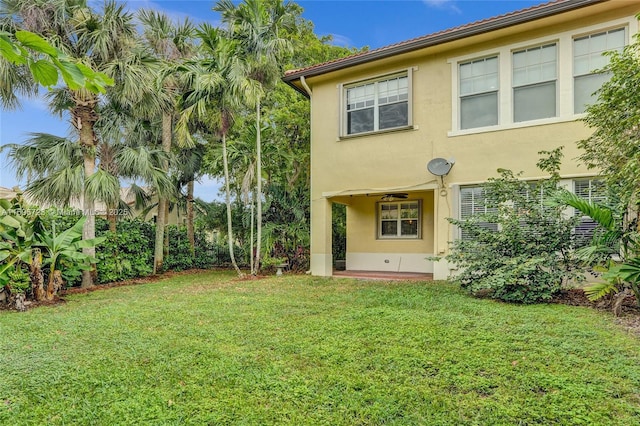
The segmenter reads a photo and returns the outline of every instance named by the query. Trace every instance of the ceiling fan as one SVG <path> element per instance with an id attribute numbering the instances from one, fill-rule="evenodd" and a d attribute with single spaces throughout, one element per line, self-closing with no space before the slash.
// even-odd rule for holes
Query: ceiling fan
<path id="1" fill-rule="evenodd" d="M 403 200 L 408 198 L 408 194 L 406 193 L 387 193 L 381 197 L 381 201 L 390 201 Z"/>

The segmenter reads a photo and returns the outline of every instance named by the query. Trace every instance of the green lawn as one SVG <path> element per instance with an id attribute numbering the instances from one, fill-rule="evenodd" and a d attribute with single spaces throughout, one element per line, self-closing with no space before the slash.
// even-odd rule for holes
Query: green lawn
<path id="1" fill-rule="evenodd" d="M 233 281 L 233 275 L 218 272 L 176 276 L 159 282 L 71 296 L 65 304 L 34 309 L 26 313 L 0 312 L 0 424 L 97 424 L 213 424 L 387 424 L 456 425 L 545 424 L 632 425 L 640 420 L 640 341 L 614 325 L 609 315 L 584 308 L 554 305 L 514 306 L 470 298 L 453 286 L 441 283 L 396 283 L 289 276 L 253 281 Z"/>

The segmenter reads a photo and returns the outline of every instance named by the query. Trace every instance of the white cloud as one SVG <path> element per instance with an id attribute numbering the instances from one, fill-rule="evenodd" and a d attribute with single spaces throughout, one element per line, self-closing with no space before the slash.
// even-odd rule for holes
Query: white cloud
<path id="1" fill-rule="evenodd" d="M 196 181 L 194 192 L 195 196 L 203 200 L 208 202 L 216 200 L 216 201 L 220 201 L 224 198 L 221 196 L 222 186 L 222 182 L 216 178 L 212 178 L 208 176 L 205 176 Z"/>
<path id="2" fill-rule="evenodd" d="M 430 7 L 439 9 L 444 10 L 448 10 L 458 14 L 462 13 L 461 9 L 456 5 L 456 0 L 423 0 L 423 3 Z"/>
<path id="3" fill-rule="evenodd" d="M 338 34 L 329 34 L 332 38 L 332 42 L 331 44 L 339 46 L 348 47 L 352 47 L 354 46 L 353 42 L 349 37 Z"/>
<path id="4" fill-rule="evenodd" d="M 23 108 L 29 108 L 40 111 L 50 112 L 47 102 L 42 95 L 35 97 L 21 97 L 20 102 Z"/>
<path id="5" fill-rule="evenodd" d="M 205 22 L 208 22 L 215 26 L 220 26 L 220 21 L 218 20 L 206 19 L 183 12 L 170 9 L 163 7 L 161 3 L 149 0 L 136 0 L 132 1 L 128 1 L 127 4 L 133 12 L 139 9 L 149 9 L 164 13 L 174 22 L 182 22 L 188 17 L 193 23 L 198 24 Z M 210 17 L 216 16 L 212 10 Z"/>
<path id="6" fill-rule="evenodd" d="M 149 9 L 164 13 L 166 15 L 174 22 L 182 22 L 187 18 L 197 25 L 204 22 L 208 22 L 215 26 L 220 26 L 220 21 L 216 19 L 204 19 L 198 16 L 191 15 L 185 12 L 167 8 L 162 5 L 162 1 L 142 0 L 127 0 L 129 1 L 119 0 L 126 4 L 126 9 L 131 12 L 135 12 L 140 9 Z M 88 3 L 90 7 L 100 10 L 105 0 L 89 0 Z M 212 10 L 209 16 L 213 17 L 216 16 Z M 213 7 L 213 0 L 211 3 L 211 7 Z"/>

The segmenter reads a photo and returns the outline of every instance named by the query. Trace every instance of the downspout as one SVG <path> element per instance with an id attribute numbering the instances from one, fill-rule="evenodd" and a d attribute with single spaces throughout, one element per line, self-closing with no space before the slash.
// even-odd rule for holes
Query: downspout
<path id="1" fill-rule="evenodd" d="M 306 81 L 305 76 L 301 76 L 300 79 L 300 81 L 303 87 L 309 96 L 310 99 L 312 95 L 312 91 L 308 85 Z"/>
<path id="2" fill-rule="evenodd" d="M 307 93 L 307 94 L 310 100 L 311 99 L 312 93 L 312 92 L 306 81 L 305 77 L 301 75 L 300 80 L 301 84 Z M 311 274 L 311 266 L 310 264 L 310 268 L 307 272 L 306 270 L 306 274 Z"/>

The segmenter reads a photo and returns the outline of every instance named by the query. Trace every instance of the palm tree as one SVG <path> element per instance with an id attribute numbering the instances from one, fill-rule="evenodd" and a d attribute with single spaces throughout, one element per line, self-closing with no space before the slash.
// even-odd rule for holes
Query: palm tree
<path id="1" fill-rule="evenodd" d="M 213 9 L 221 13 L 223 22 L 227 24 L 230 37 L 237 41 L 240 47 L 240 53 L 248 65 L 250 70 L 249 77 L 258 83 L 263 90 L 258 95 L 256 101 L 256 156 L 257 202 L 256 206 L 257 236 L 255 264 L 252 274 L 256 275 L 260 267 L 260 253 L 262 241 L 262 186 L 261 131 L 261 99 L 265 91 L 275 86 L 282 73 L 281 67 L 283 55 L 292 51 L 292 45 L 288 39 L 281 36 L 280 32 L 285 28 L 291 30 L 295 29 L 295 13 L 301 10 L 296 5 L 280 0 L 246 0 L 237 6 L 230 0 L 219 0 Z"/>
<path id="2" fill-rule="evenodd" d="M 186 186 L 186 204 L 187 226 L 187 234 L 191 252 L 191 256 L 195 255 L 195 240 L 194 217 L 194 206 L 195 202 L 194 195 L 194 182 L 201 176 L 206 146 L 202 143 L 198 143 L 192 148 L 182 150 L 178 153 L 176 162 L 177 170 L 177 183 L 180 188 Z"/>
<path id="3" fill-rule="evenodd" d="M 164 64 L 164 72 L 159 74 L 157 92 L 162 120 L 162 149 L 168 156 L 171 151 L 173 143 L 173 126 L 174 118 L 177 113 L 177 100 L 184 89 L 174 72 L 168 72 L 169 70 L 174 71 L 176 63 L 192 56 L 195 52 L 195 46 L 193 42 L 194 28 L 190 21 L 186 20 L 179 24 L 175 24 L 164 14 L 155 11 L 141 9 L 138 15 L 143 27 L 143 36 L 148 46 Z M 165 226 L 166 226 L 169 201 L 167 197 L 159 193 L 157 212 L 155 248 L 153 274 L 162 270 L 164 255 Z M 164 171 L 169 173 L 169 164 L 167 160 L 163 164 Z"/>
<path id="4" fill-rule="evenodd" d="M 148 69 L 153 66 L 153 61 L 137 46 L 135 25 L 132 15 L 124 10 L 124 6 L 112 0 L 106 1 L 100 13 L 89 7 L 85 0 L 70 1 L 62 0 L 50 0 L 46 2 L 35 2 L 31 0 L 1 0 L 0 5 L 0 14 L 3 18 L 2 28 L 14 30 L 21 28 L 43 36 L 55 47 L 68 56 L 96 71 L 103 72 L 115 80 L 116 84 L 110 91 L 111 95 L 130 105 L 136 105 L 145 94 L 143 77 Z M 96 149 L 99 141 L 94 127 L 99 115 L 100 95 L 84 88 L 60 87 L 51 92 L 49 97 L 55 111 L 69 111 L 72 126 L 76 129 L 83 156 L 82 160 L 84 179 L 81 192 L 84 213 L 87 217 L 83 229 L 83 239 L 94 239 L 95 233 L 94 200 L 87 191 L 87 186 L 96 171 Z M 82 287 L 93 287 L 95 266 L 92 271 L 83 272 Z M 94 258 L 96 248 L 86 248 L 84 253 Z"/>
<path id="5" fill-rule="evenodd" d="M 227 136 L 234 122 L 236 113 L 242 106 L 240 99 L 251 100 L 258 89 L 257 85 L 246 77 L 246 71 L 243 63 L 238 60 L 237 43 L 225 38 L 220 30 L 204 23 L 198 30 L 198 36 L 201 41 L 201 57 L 186 64 L 183 70 L 191 90 L 184 99 L 184 109 L 177 126 L 178 138 L 192 138 L 190 129 L 194 128 L 205 134 L 214 133 L 221 141 L 225 188 L 225 198 L 227 214 L 227 231 L 229 251 L 232 263 L 239 276 L 243 275 L 237 264 L 234 253 L 229 170 L 227 148 Z"/>
<path id="6" fill-rule="evenodd" d="M 4 146 L 19 178 L 26 177 L 29 182 L 25 192 L 44 202 L 56 205 L 68 205 L 82 194 L 83 187 L 92 199 L 104 202 L 109 210 L 123 205 L 120 195 L 120 178 L 140 180 L 147 186 L 163 188 L 169 187 L 171 183 L 160 167 L 164 155 L 161 151 L 145 145 L 127 144 L 124 140 L 107 143 L 103 137 L 96 152 L 100 164 L 95 173 L 85 183 L 83 169 L 83 154 L 81 145 L 72 140 L 45 133 L 35 133 L 23 144 L 12 144 Z M 142 189 L 134 185 L 132 190 L 139 200 L 144 195 Z M 115 232 L 114 225 L 109 227 Z"/>

